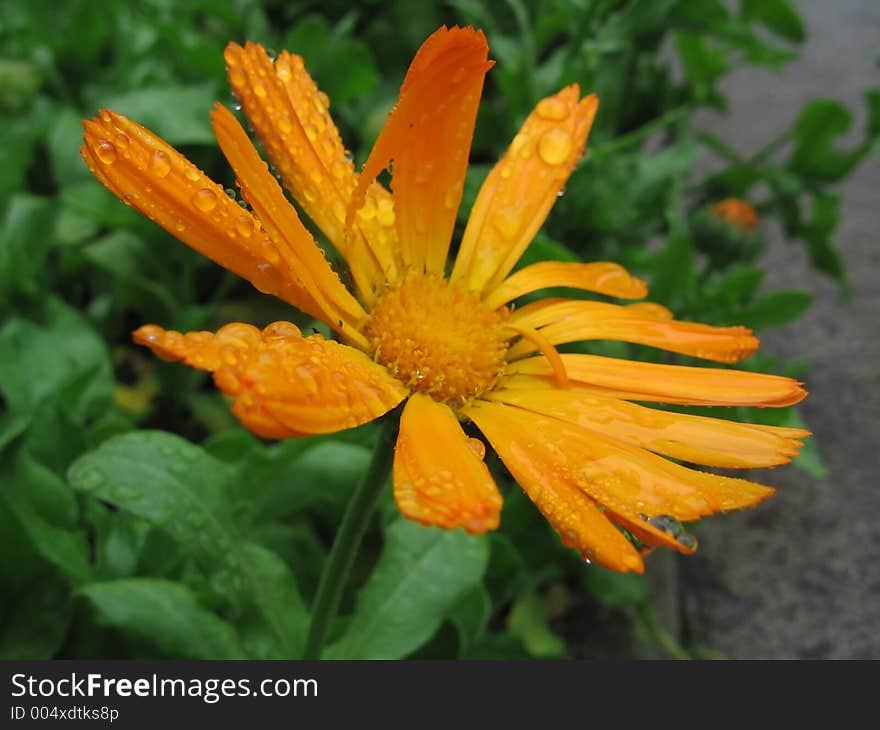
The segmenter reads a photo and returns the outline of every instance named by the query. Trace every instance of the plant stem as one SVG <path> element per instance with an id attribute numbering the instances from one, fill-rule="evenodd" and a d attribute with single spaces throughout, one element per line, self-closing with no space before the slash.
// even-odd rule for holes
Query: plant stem
<path id="1" fill-rule="evenodd" d="M 304 651 L 304 659 L 320 659 L 330 626 L 337 613 L 339 603 L 355 557 L 374 511 L 378 499 L 389 477 L 393 459 L 393 450 L 399 423 L 399 414 L 396 410 L 385 417 L 369 468 L 356 489 L 347 507 L 323 571 L 312 607 L 311 621 Z"/>

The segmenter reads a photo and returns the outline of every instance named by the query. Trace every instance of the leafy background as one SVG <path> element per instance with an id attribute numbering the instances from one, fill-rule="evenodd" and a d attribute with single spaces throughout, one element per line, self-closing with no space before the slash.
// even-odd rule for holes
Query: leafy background
<path id="1" fill-rule="evenodd" d="M 146 321 L 181 330 L 212 329 L 234 319 L 262 324 L 298 315 L 195 254 L 110 195 L 89 174 L 79 157 L 80 120 L 105 107 L 130 115 L 166 138 L 221 183 L 234 183 L 209 131 L 208 112 L 216 98 L 234 103 L 225 84 L 222 51 L 228 40 L 252 40 L 301 53 L 324 91 L 356 160 L 363 162 L 417 46 L 440 23 L 476 24 L 486 30 L 496 65 L 489 76 L 477 128 L 461 220 L 489 168 L 537 99 L 575 81 L 603 99 L 589 151 L 524 262 L 547 258 L 619 261 L 650 282 L 653 296 L 683 318 L 769 330 L 798 319 L 811 304 L 811 291 L 764 286 L 767 229 L 777 230 L 848 297 L 850 280 L 833 241 L 842 208 L 838 187 L 878 147 L 880 91 L 866 87 L 860 110 L 823 97 L 805 104 L 789 127 L 745 154 L 698 122 L 702 113 L 729 111 L 723 80 L 747 67 L 779 69 L 796 59 L 807 32 L 795 6 L 785 0 L 615 0 L 412 3 L 402 2 L 147 1 L 139 3 L 40 0 L 0 6 L 0 134 L 3 140 L 0 192 L 0 656 L 8 658 L 91 657 L 295 658 L 302 652 L 310 602 L 345 503 L 369 459 L 375 427 L 279 443 L 263 442 L 241 429 L 204 374 L 160 362 L 130 342 L 130 331 Z M 649 578 L 617 575 L 582 563 L 559 539 L 495 462 L 506 496 L 502 530 L 481 538 L 427 529 L 400 519 L 387 493 L 359 558 L 326 654 L 346 658 L 461 657 L 669 656 L 716 656 L 711 648 L 667 626 L 661 609 L 668 556 L 648 560 Z M 732 228 L 708 214 L 710 204 L 729 195 L 752 200 L 764 223 L 755 236 Z M 799 410 L 736 410 L 732 418 L 792 425 L 804 422 Z M 744 367 L 805 377 L 808 363 L 756 355 Z M 795 464 L 809 475 L 824 477 L 826 469 L 814 440 Z M 616 356 L 657 359 L 657 352 L 616 344 L 591 349 Z M 851 132 L 854 111 L 865 123 Z"/>

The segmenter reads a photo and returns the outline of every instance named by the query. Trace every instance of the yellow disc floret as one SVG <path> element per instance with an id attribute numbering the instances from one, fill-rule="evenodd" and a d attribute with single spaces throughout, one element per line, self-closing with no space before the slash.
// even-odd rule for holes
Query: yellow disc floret
<path id="1" fill-rule="evenodd" d="M 366 333 L 372 346 L 374 359 L 383 365 L 397 378 L 412 390 L 422 392 L 457 409 L 492 387 L 504 369 L 506 344 L 502 334 L 502 324 L 506 309 L 491 310 L 473 293 L 436 275 L 409 275 L 402 284 L 384 293 L 375 304 L 366 328 Z"/>

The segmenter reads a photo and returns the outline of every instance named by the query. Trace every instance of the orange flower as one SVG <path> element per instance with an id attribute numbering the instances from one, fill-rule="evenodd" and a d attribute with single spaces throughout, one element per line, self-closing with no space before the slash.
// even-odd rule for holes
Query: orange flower
<path id="1" fill-rule="evenodd" d="M 405 400 L 393 468 L 394 496 L 403 515 L 425 524 L 480 533 L 498 527 L 502 498 L 484 462 L 485 445 L 464 432 L 461 422 L 473 421 L 560 536 L 587 559 L 620 571 L 643 571 L 642 551 L 663 545 L 688 553 L 696 544 L 678 531 L 679 522 L 758 503 L 774 490 L 748 481 L 691 470 L 663 456 L 715 467 L 762 467 L 788 462 L 808 432 L 664 412 L 632 402 L 787 407 L 805 396 L 800 384 L 784 377 L 746 372 L 633 362 L 592 355 L 557 353 L 556 345 L 587 339 L 610 339 L 643 344 L 727 364 L 748 356 L 759 346 L 749 330 L 676 321 L 667 309 L 650 303 L 623 305 L 571 299 L 545 299 L 514 309 L 513 300 L 546 287 L 566 287 L 627 299 L 645 297 L 646 286 L 614 263 L 535 263 L 511 274 L 582 154 L 599 101 L 573 85 L 539 102 L 479 191 L 449 277 L 446 267 L 484 77 L 491 64 L 485 37 L 478 30 L 442 27 L 423 43 L 406 76 L 399 99 L 360 174 L 355 172 L 328 111 L 328 98 L 318 90 L 298 56 L 284 52 L 273 61 L 259 44 L 229 45 L 225 54 L 230 82 L 267 155 L 298 202 L 342 255 L 352 274 L 354 294 L 344 287 L 231 112 L 217 104 L 212 125 L 252 212 L 245 211 L 184 157 L 144 128 L 108 110 L 86 123 L 84 159 L 108 189 L 192 247 L 271 294 L 327 323 L 341 341 L 303 335 L 291 322 L 276 322 L 263 329 L 237 322 L 211 332 L 180 333 L 147 324 L 133 335 L 161 357 L 210 371 L 244 425 L 262 437 L 281 438 L 338 431 L 375 419 Z M 391 193 L 375 179 L 393 161 Z"/>
<path id="2" fill-rule="evenodd" d="M 711 209 L 712 214 L 718 218 L 725 221 L 734 227 L 742 229 L 752 233 L 756 231 L 758 222 L 758 216 L 756 211 L 747 201 L 737 198 L 726 198 L 714 204 Z"/>

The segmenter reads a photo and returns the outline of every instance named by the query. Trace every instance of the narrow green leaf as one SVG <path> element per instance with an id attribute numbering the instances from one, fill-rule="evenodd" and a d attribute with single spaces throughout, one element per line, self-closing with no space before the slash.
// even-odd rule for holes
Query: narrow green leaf
<path id="1" fill-rule="evenodd" d="M 782 290 L 763 296 L 737 313 L 737 319 L 743 324 L 757 330 L 767 329 L 780 326 L 797 318 L 809 308 L 813 298 L 810 292 L 798 290 Z"/>

